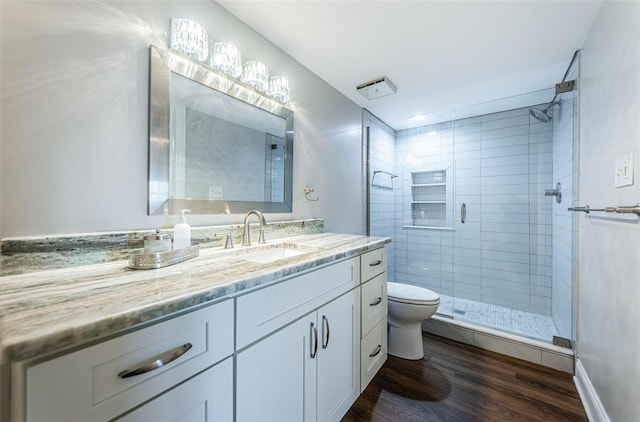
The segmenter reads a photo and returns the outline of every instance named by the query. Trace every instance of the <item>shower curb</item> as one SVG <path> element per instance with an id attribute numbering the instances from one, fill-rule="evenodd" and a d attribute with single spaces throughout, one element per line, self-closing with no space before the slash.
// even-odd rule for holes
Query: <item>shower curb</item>
<path id="1" fill-rule="evenodd" d="M 422 331 L 437 335 L 456 341 L 537 364 L 571 374 L 575 374 L 574 369 L 574 351 L 543 342 L 487 328 L 435 315 L 422 323 Z"/>

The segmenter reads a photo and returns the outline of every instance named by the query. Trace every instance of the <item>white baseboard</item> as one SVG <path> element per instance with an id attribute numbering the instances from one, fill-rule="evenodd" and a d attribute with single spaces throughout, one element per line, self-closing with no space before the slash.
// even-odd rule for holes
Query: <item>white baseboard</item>
<path id="1" fill-rule="evenodd" d="M 590 422 L 611 422 L 600 400 L 598 395 L 589 378 L 579 358 L 577 359 L 574 380 L 577 390 L 583 404 L 583 406 Z"/>

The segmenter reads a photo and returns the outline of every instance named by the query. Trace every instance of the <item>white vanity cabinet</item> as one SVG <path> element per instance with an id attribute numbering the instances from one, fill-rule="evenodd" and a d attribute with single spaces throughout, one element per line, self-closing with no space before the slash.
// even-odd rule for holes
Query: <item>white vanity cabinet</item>
<path id="1" fill-rule="evenodd" d="M 360 394 L 360 355 L 359 350 L 360 314 L 359 259 L 355 258 L 338 263 L 241 297 L 237 298 L 237 333 L 239 341 L 250 342 L 260 336 L 267 335 L 237 354 L 236 371 L 236 421 L 339 421 Z M 276 328 L 273 334 L 268 330 Z"/>
<path id="2" fill-rule="evenodd" d="M 243 422 L 296 421 L 340 421 L 386 359 L 387 308 L 386 285 L 386 251 L 381 248 L 318 267 L 304 267 L 303 271 L 248 291 L 240 291 L 211 305 L 166 318 L 152 325 L 127 330 L 124 334 L 63 352 L 14 363 L 11 367 L 11 422 L 114 421 L 234 421 Z"/>
<path id="3" fill-rule="evenodd" d="M 227 408 L 217 410 L 221 421 L 226 421 L 233 412 L 233 374 L 231 362 L 234 332 L 233 301 L 227 300 L 199 310 L 185 314 L 131 333 L 42 362 L 26 365 L 25 407 L 14 409 L 12 420 L 25 420 L 29 422 L 76 421 L 104 421 L 116 418 L 154 398 L 144 406 L 146 410 L 125 416 L 125 420 L 149 420 L 144 415 L 158 412 L 163 415 L 162 420 L 173 420 L 156 405 L 172 401 L 170 397 L 197 396 L 202 383 L 215 386 L 217 392 L 216 403 Z M 175 410 L 183 413 L 190 409 L 191 403 L 180 403 Z M 204 403 L 214 398 L 211 391 L 196 400 Z M 186 380 L 190 380 L 180 386 L 180 391 L 170 389 Z M 211 367 L 198 378 L 188 379 Z M 221 404 L 218 398 L 229 398 Z M 169 389 L 167 397 L 160 395 Z M 21 367 L 17 366 L 13 369 L 18 372 Z"/>
<path id="4" fill-rule="evenodd" d="M 362 323 L 361 330 L 361 392 L 365 389 L 387 359 L 387 324 L 388 304 L 387 297 L 386 248 L 381 248 L 362 254 L 361 261 L 362 292 L 361 299 L 361 319 Z"/>

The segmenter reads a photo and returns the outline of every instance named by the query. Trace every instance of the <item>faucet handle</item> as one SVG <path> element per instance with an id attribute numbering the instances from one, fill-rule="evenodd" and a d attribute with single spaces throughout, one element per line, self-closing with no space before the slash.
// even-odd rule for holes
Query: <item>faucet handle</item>
<path id="1" fill-rule="evenodd" d="M 265 232 L 265 228 L 261 226 L 259 229 L 259 237 L 258 242 L 259 244 L 263 244 L 266 243 L 264 232 Z"/>
<path id="2" fill-rule="evenodd" d="M 225 243 L 224 249 L 230 249 L 234 247 L 234 246 L 231 233 L 227 233 Z"/>

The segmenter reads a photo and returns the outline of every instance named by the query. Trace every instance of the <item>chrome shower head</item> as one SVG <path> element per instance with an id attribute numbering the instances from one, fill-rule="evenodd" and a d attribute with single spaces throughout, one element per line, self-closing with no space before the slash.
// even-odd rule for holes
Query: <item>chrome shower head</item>
<path id="1" fill-rule="evenodd" d="M 549 122 L 551 118 L 545 113 L 547 112 L 536 108 L 530 108 L 530 114 L 537 120 L 543 123 L 547 123 Z"/>
<path id="2" fill-rule="evenodd" d="M 555 101 L 557 102 L 552 102 L 548 107 L 544 109 L 540 109 L 531 107 L 529 111 L 530 111 L 531 116 L 532 116 L 537 120 L 543 123 L 548 123 L 552 118 L 548 113 L 549 110 L 556 105 L 560 105 L 560 101 Z"/>

